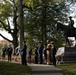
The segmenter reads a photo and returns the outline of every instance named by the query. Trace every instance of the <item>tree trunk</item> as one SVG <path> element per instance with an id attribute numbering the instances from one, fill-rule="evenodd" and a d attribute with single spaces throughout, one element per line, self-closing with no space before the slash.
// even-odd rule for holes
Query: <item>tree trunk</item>
<path id="1" fill-rule="evenodd" d="M 17 37 L 13 36 L 14 38 L 12 44 L 13 42 L 14 49 L 15 51 L 15 49 L 18 45 L 18 41 L 17 36 L 15 36 Z"/>
<path id="2" fill-rule="evenodd" d="M 15 24 L 15 26 L 14 31 L 12 36 L 13 38 L 13 43 L 12 41 L 14 48 L 15 51 L 15 49 L 18 45 L 18 38 L 17 34 L 18 34 L 17 24 Z"/>
<path id="3" fill-rule="evenodd" d="M 42 18 L 43 16 L 42 21 L 42 25 L 44 25 L 43 28 L 43 42 L 45 45 L 47 38 L 46 32 L 47 34 L 46 30 L 47 26 L 46 28 L 46 1 L 44 0 L 42 0 L 43 7 L 42 14 Z"/>
<path id="4" fill-rule="evenodd" d="M 19 20 L 20 32 L 20 48 L 22 48 L 22 43 L 24 39 L 24 29 L 23 16 L 23 3 L 22 5 L 23 0 L 19 0 Z"/>

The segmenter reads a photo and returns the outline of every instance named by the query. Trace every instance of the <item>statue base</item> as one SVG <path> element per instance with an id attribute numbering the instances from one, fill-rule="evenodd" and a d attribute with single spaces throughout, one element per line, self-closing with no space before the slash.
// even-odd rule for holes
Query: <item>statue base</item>
<path id="1" fill-rule="evenodd" d="M 63 62 L 76 62 L 76 47 L 65 47 L 64 53 L 62 58 Z"/>

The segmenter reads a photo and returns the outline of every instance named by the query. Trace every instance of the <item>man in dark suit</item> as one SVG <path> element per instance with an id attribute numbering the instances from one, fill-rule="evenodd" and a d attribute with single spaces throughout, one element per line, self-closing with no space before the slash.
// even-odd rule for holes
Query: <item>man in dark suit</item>
<path id="1" fill-rule="evenodd" d="M 7 51 L 8 53 L 8 61 L 11 61 L 12 56 L 12 52 L 13 50 L 10 44 Z"/>
<path id="2" fill-rule="evenodd" d="M 24 41 L 23 44 L 21 52 L 22 54 L 21 55 L 21 59 L 22 65 L 27 65 L 26 58 L 26 52 L 27 46 L 26 45 L 26 41 Z"/>
<path id="3" fill-rule="evenodd" d="M 43 48 L 42 42 L 39 42 L 39 47 L 38 48 L 39 54 L 40 64 L 42 64 L 43 60 L 42 56 Z"/>

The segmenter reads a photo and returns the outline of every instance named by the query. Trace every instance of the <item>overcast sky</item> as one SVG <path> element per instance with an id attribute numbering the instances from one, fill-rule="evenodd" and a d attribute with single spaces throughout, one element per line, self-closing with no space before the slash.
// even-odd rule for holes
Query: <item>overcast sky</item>
<path id="1" fill-rule="evenodd" d="M 0 33 L 4 35 L 5 37 L 10 39 L 11 41 L 12 39 L 12 38 L 10 34 L 9 34 L 5 31 L 0 31 Z M 2 36 L 1 38 L 0 36 L 0 40 L 3 40 Z"/>

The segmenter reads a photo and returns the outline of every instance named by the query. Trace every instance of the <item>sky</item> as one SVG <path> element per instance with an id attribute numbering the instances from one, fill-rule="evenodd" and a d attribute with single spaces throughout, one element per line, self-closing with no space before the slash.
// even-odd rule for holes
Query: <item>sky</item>
<path id="1" fill-rule="evenodd" d="M 68 15 L 72 16 L 72 17 L 74 21 L 74 27 L 76 27 L 76 4 L 72 5 L 70 7 L 70 13 Z"/>
<path id="2" fill-rule="evenodd" d="M 10 39 L 11 41 L 12 39 L 12 38 L 10 34 L 9 34 L 5 31 L 0 31 L 0 33 L 4 35 L 5 37 Z M 0 40 L 4 40 L 3 39 L 0 35 Z"/>

